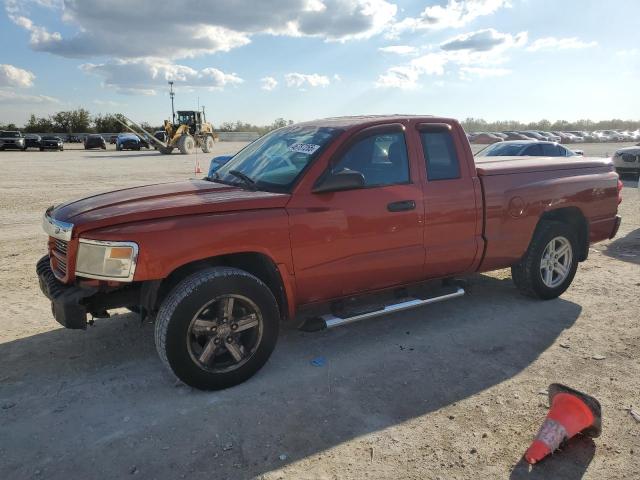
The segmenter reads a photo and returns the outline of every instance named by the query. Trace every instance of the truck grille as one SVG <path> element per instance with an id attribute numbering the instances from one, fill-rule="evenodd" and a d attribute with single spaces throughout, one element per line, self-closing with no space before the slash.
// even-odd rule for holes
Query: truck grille
<path id="1" fill-rule="evenodd" d="M 67 256 L 68 246 L 68 242 L 50 237 L 50 251 L 51 265 L 52 269 L 58 278 L 63 279 L 67 276 L 67 265 L 68 261 Z"/>
<path id="2" fill-rule="evenodd" d="M 632 154 L 626 153 L 625 152 L 622 156 L 623 161 L 626 162 L 630 163 L 634 162 L 638 159 L 640 159 L 640 155 L 637 156 Z"/>

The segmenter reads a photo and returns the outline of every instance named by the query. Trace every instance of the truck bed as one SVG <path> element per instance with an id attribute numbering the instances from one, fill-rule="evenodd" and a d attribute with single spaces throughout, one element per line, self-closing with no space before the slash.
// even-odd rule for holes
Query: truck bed
<path id="1" fill-rule="evenodd" d="M 580 169 L 592 169 L 610 170 L 612 167 L 612 160 L 607 158 L 583 157 L 540 157 L 518 156 L 488 156 L 486 157 L 475 157 L 476 168 L 479 176 L 490 176 L 522 173 Z"/>

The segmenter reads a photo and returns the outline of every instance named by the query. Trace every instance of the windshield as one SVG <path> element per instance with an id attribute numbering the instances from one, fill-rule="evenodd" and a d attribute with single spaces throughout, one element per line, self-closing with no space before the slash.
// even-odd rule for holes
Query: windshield
<path id="1" fill-rule="evenodd" d="M 489 146 L 477 154 L 477 156 L 518 156 L 522 151 L 528 144 L 502 144 L 498 143 Z"/>
<path id="2" fill-rule="evenodd" d="M 44 140 L 61 140 L 57 137 L 51 136 L 45 136 L 41 138 Z"/>
<path id="3" fill-rule="evenodd" d="M 337 128 L 306 126 L 292 126 L 279 129 L 267 134 L 248 145 L 231 159 L 228 163 L 219 169 L 214 176 L 213 180 L 231 184 L 244 184 L 238 177 L 243 175 L 251 180 L 255 188 L 268 190 L 285 191 L 293 184 L 300 174 L 342 130 Z"/>
<path id="4" fill-rule="evenodd" d="M 0 136 L 7 138 L 15 138 L 20 137 L 20 136 L 19 132 L 9 131 L 4 131 L 2 132 L 1 132 Z"/>

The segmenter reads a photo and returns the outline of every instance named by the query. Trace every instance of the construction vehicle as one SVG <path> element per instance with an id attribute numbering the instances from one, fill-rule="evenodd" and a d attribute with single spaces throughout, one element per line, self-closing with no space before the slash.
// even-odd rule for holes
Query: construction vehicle
<path id="1" fill-rule="evenodd" d="M 218 141 L 218 135 L 213 131 L 213 127 L 210 123 L 206 122 L 204 107 L 202 111 L 178 111 L 175 124 L 168 120 L 164 120 L 164 130 L 166 133 L 166 141 L 161 140 L 138 124 L 130 119 L 123 116 L 124 121 L 117 119 L 125 128 L 148 141 L 153 142 L 159 151 L 164 154 L 170 154 L 176 148 L 183 154 L 195 153 L 196 148 L 201 148 L 203 152 L 208 153 L 212 151 L 215 142 Z"/>

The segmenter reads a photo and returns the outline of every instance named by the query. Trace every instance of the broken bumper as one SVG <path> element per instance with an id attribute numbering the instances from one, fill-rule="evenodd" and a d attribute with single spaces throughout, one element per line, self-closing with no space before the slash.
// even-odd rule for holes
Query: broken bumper
<path id="1" fill-rule="evenodd" d="M 85 329 L 87 325 L 87 314 L 100 318 L 110 317 L 106 310 L 135 305 L 139 305 L 141 301 L 141 285 L 128 283 L 115 287 L 90 287 L 74 285 L 67 285 L 59 281 L 55 276 L 50 265 L 50 258 L 47 254 L 39 260 L 36 267 L 40 287 L 45 296 L 50 299 L 55 320 L 63 326 L 72 329 Z M 149 286 L 154 286 L 155 282 L 148 282 Z"/>
<path id="2" fill-rule="evenodd" d="M 51 268 L 49 256 L 48 255 L 41 258 L 38 262 L 36 268 L 40 287 L 45 296 L 51 301 L 52 308 L 52 312 L 56 321 L 66 328 L 75 329 L 85 329 L 87 325 L 87 307 L 81 303 L 84 299 L 94 295 L 98 289 L 81 288 L 63 284 L 56 278 Z"/>

